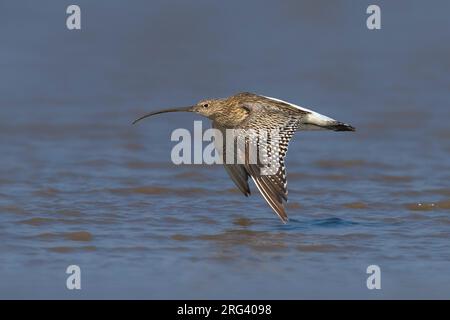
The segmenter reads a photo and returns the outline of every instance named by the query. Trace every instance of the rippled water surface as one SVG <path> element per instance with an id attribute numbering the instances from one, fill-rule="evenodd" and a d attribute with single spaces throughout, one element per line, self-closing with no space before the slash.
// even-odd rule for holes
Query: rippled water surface
<path id="1" fill-rule="evenodd" d="M 383 25 L 380 31 L 370 31 L 365 27 L 366 3 L 350 1 L 190 1 L 78 1 L 83 13 L 82 31 L 65 30 L 65 4 L 58 1 L 40 1 L 41 5 L 21 0 L 0 3 L 0 148 L 0 298 L 378 298 L 448 298 L 450 294 L 450 117 L 449 94 L 450 88 L 449 1 L 381 1 Z M 297 132 L 287 156 L 290 222 L 283 226 L 253 186 L 251 198 L 242 197 L 221 166 L 177 166 L 170 163 L 171 131 L 179 127 L 193 129 L 193 121 L 202 119 L 192 114 L 167 114 L 132 127 L 131 121 L 143 112 L 165 107 L 190 105 L 204 98 L 228 96 L 240 91 L 251 91 L 288 100 L 354 125 L 356 133 L 316 132 Z M 82 271 L 82 290 L 76 292 L 65 289 L 67 265 L 78 264 Z M 374 263 L 382 269 L 382 290 L 366 289 L 366 268 Z"/>

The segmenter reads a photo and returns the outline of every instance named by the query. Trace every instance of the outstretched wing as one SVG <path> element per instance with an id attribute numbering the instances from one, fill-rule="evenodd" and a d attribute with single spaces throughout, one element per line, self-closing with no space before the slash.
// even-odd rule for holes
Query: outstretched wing
<path id="1" fill-rule="evenodd" d="M 299 126 L 299 118 L 297 112 L 282 112 L 275 106 L 271 104 L 269 99 L 255 99 L 252 95 L 249 99 L 240 99 L 239 104 L 250 112 L 248 116 L 236 130 L 235 136 L 238 142 L 233 141 L 237 146 L 237 153 L 234 164 L 225 164 L 225 168 L 238 187 L 246 196 L 250 194 L 248 183 L 248 177 L 250 176 L 266 201 L 280 218 L 283 222 L 287 222 L 288 218 L 285 209 L 288 194 L 285 161 L 289 143 Z M 219 128 L 216 122 L 213 127 Z M 221 129 L 225 138 L 224 128 Z M 225 155 L 225 145 L 222 149 Z"/>
<path id="2" fill-rule="evenodd" d="M 239 189 L 245 196 L 249 196 L 251 194 L 248 182 L 248 178 L 249 176 L 243 164 L 227 164 L 225 160 L 226 158 L 226 129 L 220 126 L 215 122 L 213 122 L 212 127 L 221 131 L 221 137 L 215 137 L 214 141 L 216 149 L 219 153 L 220 157 L 223 159 L 223 163 L 226 170 L 230 177 Z M 219 141 L 223 141 L 222 143 Z"/>
<path id="3" fill-rule="evenodd" d="M 283 222 L 287 222 L 288 218 L 284 208 L 288 198 L 287 180 L 285 162 L 285 157 L 288 149 L 288 145 L 297 128 L 297 121 L 293 120 L 286 123 L 278 128 L 269 130 L 266 134 L 258 130 L 258 137 L 248 140 L 246 148 L 252 150 L 257 150 L 258 154 L 258 160 L 255 164 L 246 160 L 245 168 L 253 180 L 266 201 L 277 214 Z M 267 133 L 267 139 L 264 137 Z"/>
<path id="4" fill-rule="evenodd" d="M 293 108 L 287 108 L 280 102 L 264 97 L 248 93 L 239 94 L 239 104 L 249 111 L 249 115 L 239 127 L 244 129 L 251 138 L 247 140 L 246 147 L 251 149 L 256 147 L 258 154 L 258 160 L 256 164 L 246 160 L 245 168 L 266 201 L 277 214 L 283 222 L 287 222 L 288 218 L 284 208 L 288 198 L 287 179 L 285 164 L 285 159 L 290 141 L 300 125 L 304 112 Z M 252 132 L 257 134 L 251 137 Z"/>

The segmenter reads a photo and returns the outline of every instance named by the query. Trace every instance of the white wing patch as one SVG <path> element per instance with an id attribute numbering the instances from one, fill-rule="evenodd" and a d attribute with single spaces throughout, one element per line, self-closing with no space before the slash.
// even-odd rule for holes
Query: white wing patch
<path id="1" fill-rule="evenodd" d="M 262 96 L 264 97 L 272 100 L 278 102 L 284 103 L 289 105 L 297 109 L 308 112 L 309 114 L 305 116 L 306 123 L 321 126 L 323 126 L 336 121 L 336 120 L 311 110 L 291 103 L 283 100 L 271 97 L 266 96 Z"/>
<path id="2" fill-rule="evenodd" d="M 308 112 L 315 113 L 315 112 L 309 109 L 302 107 L 299 106 L 289 102 L 279 99 L 271 97 L 265 96 L 263 96 L 263 97 L 279 102 L 287 104 L 291 106 L 300 110 L 302 110 Z"/>

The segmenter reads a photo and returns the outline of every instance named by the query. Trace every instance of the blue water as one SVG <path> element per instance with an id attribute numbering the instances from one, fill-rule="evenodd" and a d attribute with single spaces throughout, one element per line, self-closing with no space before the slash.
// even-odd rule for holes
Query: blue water
<path id="1" fill-rule="evenodd" d="M 450 126 L 450 39 L 449 1 L 376 1 L 382 7 L 382 30 L 368 31 L 365 25 L 367 1 L 93 1 L 76 1 L 82 10 L 82 31 L 68 31 L 65 27 L 67 1 L 7 1 L 0 5 L 0 298 L 263 298 L 280 299 L 321 298 L 448 298 L 450 294 Z M 176 128 L 192 129 L 199 116 L 188 114 L 167 114 L 132 127 L 131 121 L 142 113 L 167 107 L 191 105 L 204 98 L 225 97 L 241 91 L 250 91 L 290 101 L 356 126 L 356 133 L 316 132 L 297 132 L 287 157 L 290 223 L 283 225 L 251 184 L 252 197 L 243 198 L 220 166 L 176 166 L 170 163 L 171 133 Z M 66 267 L 72 264 L 81 266 L 82 290 L 66 290 Z M 366 267 L 375 264 L 381 267 L 381 290 L 366 289 Z M 205 118 L 203 128 L 210 126 Z"/>

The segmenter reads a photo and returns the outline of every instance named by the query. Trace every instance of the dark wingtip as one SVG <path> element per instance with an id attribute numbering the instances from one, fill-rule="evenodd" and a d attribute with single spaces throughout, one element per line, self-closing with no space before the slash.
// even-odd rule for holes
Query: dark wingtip
<path id="1" fill-rule="evenodd" d="M 289 222 L 289 218 L 287 216 L 282 218 L 280 216 L 280 218 L 283 224 L 285 225 Z"/>
<path id="2" fill-rule="evenodd" d="M 343 123 L 337 123 L 339 124 L 332 125 L 330 129 L 334 130 L 335 131 L 356 131 L 356 130 L 353 126 Z"/>

